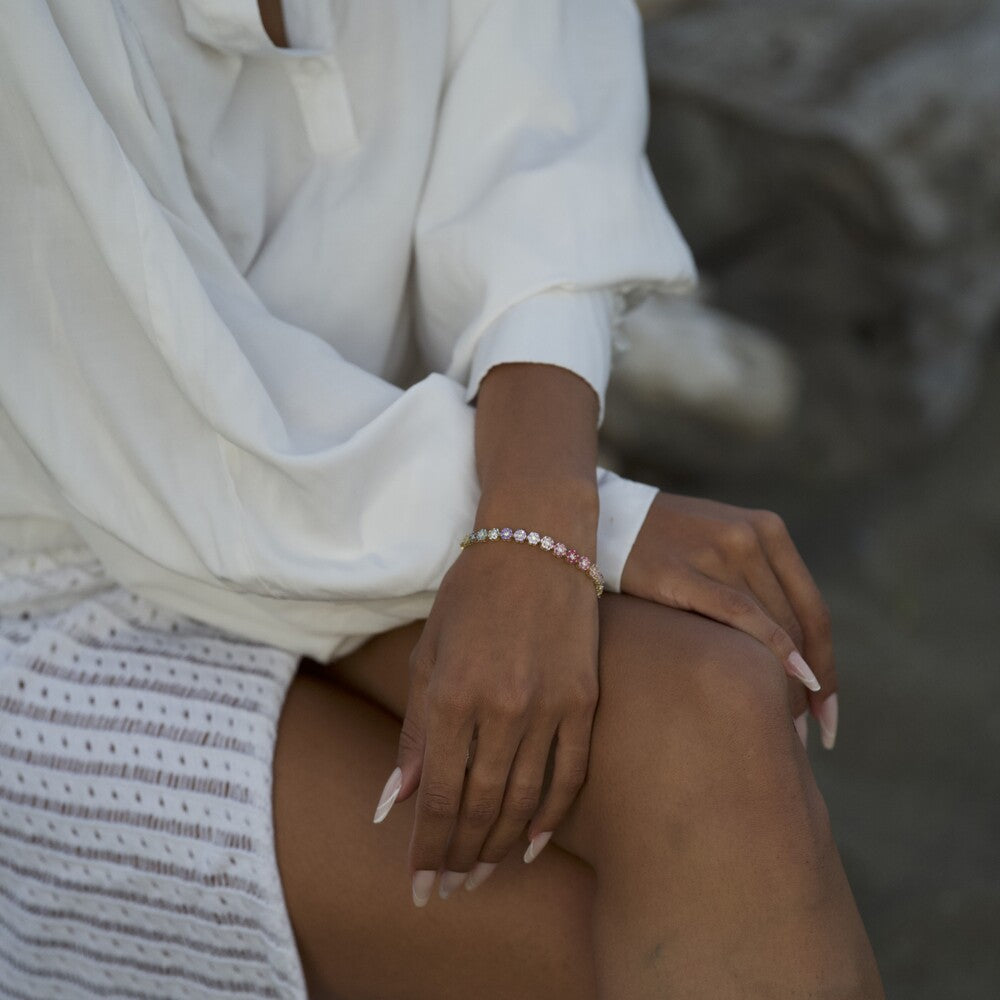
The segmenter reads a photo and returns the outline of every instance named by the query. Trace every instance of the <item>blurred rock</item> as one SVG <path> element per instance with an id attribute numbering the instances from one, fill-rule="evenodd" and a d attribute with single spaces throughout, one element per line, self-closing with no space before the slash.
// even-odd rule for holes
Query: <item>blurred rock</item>
<path id="1" fill-rule="evenodd" d="M 689 463 L 710 464 L 714 471 L 724 471 L 740 463 L 747 441 L 766 441 L 785 431 L 798 403 L 799 373 L 788 351 L 767 334 L 738 319 L 708 307 L 694 298 L 652 295 L 626 316 L 616 343 L 615 375 L 609 388 L 604 434 L 605 442 L 629 454 L 651 458 L 665 453 Z"/>
<path id="2" fill-rule="evenodd" d="M 728 433 L 729 448 L 755 469 L 794 467 L 799 475 L 821 478 L 854 475 L 922 450 L 945 435 L 970 406 L 977 387 L 981 356 L 1000 312 L 1000 0 L 757 0 L 684 4 L 677 12 L 647 22 L 646 37 L 652 99 L 650 156 L 668 203 L 696 252 L 712 305 L 778 337 L 803 373 L 802 409 L 779 437 L 754 446 L 759 430 L 750 420 L 744 434 Z M 668 459 L 698 462 L 699 447 L 678 448 L 656 436 Z M 694 357 L 675 361 L 680 368 L 702 364 Z M 691 434 L 704 436 L 695 410 Z M 677 386 L 676 368 L 663 379 Z"/>

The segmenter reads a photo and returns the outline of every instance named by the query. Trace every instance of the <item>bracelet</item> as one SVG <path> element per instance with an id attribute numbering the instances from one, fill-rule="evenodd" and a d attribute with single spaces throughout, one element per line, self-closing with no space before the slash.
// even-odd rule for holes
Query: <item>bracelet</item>
<path id="1" fill-rule="evenodd" d="M 586 574 L 593 584 L 598 598 L 603 594 L 605 581 L 595 562 L 562 543 L 532 530 L 504 528 L 478 528 L 461 538 L 460 545 L 463 550 L 473 544 L 489 541 L 513 541 L 517 543 L 525 543 L 551 553 Z"/>

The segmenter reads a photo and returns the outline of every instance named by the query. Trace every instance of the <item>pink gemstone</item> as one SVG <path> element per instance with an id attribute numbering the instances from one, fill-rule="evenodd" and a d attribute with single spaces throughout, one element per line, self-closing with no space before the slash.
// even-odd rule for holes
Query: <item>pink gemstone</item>
<path id="1" fill-rule="evenodd" d="M 579 568 L 583 571 L 588 571 L 591 565 L 591 561 L 586 555 L 580 556 L 578 564 Z"/>
<path id="2" fill-rule="evenodd" d="M 565 557 L 567 561 L 572 564 L 576 564 L 579 558 L 579 554 L 574 549 L 570 548 L 567 552 Z"/>
<path id="3" fill-rule="evenodd" d="M 561 558 L 565 556 L 567 552 L 567 546 L 561 542 L 557 542 L 554 546 L 553 551 L 556 556 Z"/>

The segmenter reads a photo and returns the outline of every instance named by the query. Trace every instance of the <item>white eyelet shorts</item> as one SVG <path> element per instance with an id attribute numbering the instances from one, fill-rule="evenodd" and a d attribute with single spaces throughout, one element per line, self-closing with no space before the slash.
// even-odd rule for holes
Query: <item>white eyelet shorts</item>
<path id="1" fill-rule="evenodd" d="M 307 993 L 276 865 L 271 795 L 272 765 L 278 718 L 297 664 L 294 654 L 240 640 L 155 606 L 111 583 L 87 549 L 22 554 L 0 551 L 0 996 L 28 1000 L 107 997 L 177 1000 L 188 998 L 267 998 L 303 1000 Z"/>

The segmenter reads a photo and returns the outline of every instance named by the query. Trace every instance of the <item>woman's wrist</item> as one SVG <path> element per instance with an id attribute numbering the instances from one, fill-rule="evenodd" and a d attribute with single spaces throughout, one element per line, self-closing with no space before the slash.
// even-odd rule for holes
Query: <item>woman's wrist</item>
<path id="1" fill-rule="evenodd" d="M 599 509 L 596 475 L 596 415 L 598 400 L 590 385 L 567 369 L 541 364 L 506 364 L 492 368 L 481 384 L 477 406 L 476 434 L 477 466 L 482 492 L 474 527 L 521 527 L 560 538 L 578 550 L 592 552 L 595 546 Z"/>
<path id="2" fill-rule="evenodd" d="M 475 527 L 507 527 L 533 530 L 561 539 L 579 551 L 591 554 L 595 551 L 599 509 L 599 502 L 596 479 L 551 479 L 545 482 L 512 479 L 508 482 L 500 483 L 482 494 L 477 510 Z"/>

